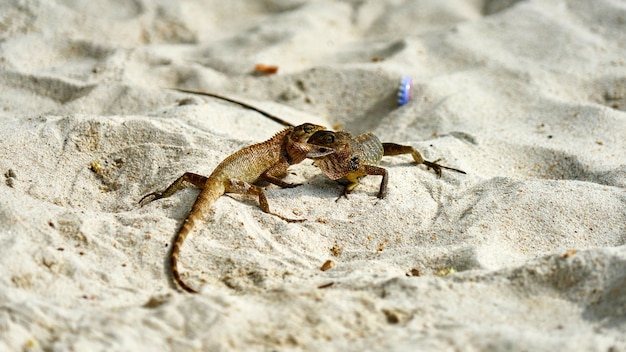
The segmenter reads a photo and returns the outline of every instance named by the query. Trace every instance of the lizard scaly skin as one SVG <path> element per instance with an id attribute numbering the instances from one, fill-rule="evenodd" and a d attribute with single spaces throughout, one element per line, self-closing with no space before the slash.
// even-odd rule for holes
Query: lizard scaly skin
<path id="1" fill-rule="evenodd" d="M 318 166 L 326 176 L 334 180 L 345 178 L 348 182 L 344 190 L 344 195 L 350 193 L 359 183 L 360 178 L 367 175 L 378 175 L 382 176 L 378 197 L 382 199 L 386 196 L 388 179 L 387 170 L 378 166 L 383 156 L 389 156 L 405 154 L 411 154 L 416 164 L 423 164 L 431 168 L 440 176 L 443 168 L 465 174 L 462 170 L 440 165 L 435 162 L 424 160 L 420 153 L 412 147 L 393 143 L 381 143 L 378 137 L 371 133 L 366 133 L 353 137 L 349 132 L 318 131 L 311 136 L 307 142 L 311 145 L 311 150 L 306 156 L 314 160 L 314 165 Z"/>
<path id="2" fill-rule="evenodd" d="M 185 239 L 192 230 L 196 222 L 202 218 L 212 204 L 221 196 L 226 193 L 236 193 L 257 196 L 261 210 L 267 213 L 271 214 L 267 199 L 262 188 L 252 184 L 258 180 L 264 180 L 282 187 L 293 187 L 298 186 L 279 180 L 286 172 L 288 167 L 304 160 L 309 150 L 309 146 L 306 142 L 308 138 L 316 132 L 325 129 L 321 126 L 307 123 L 294 127 L 286 128 L 266 141 L 248 146 L 227 157 L 218 165 L 209 177 L 191 173 L 186 173 L 161 192 L 153 192 L 143 197 L 140 201 L 142 205 L 157 199 L 168 197 L 184 187 L 186 183 L 190 183 L 202 189 L 176 236 L 170 255 L 170 262 L 172 275 L 176 284 L 186 291 L 192 293 L 198 293 L 183 281 L 178 270 L 178 260 L 181 248 Z M 281 216 L 273 214 L 286 221 L 299 221 L 287 219 Z"/>

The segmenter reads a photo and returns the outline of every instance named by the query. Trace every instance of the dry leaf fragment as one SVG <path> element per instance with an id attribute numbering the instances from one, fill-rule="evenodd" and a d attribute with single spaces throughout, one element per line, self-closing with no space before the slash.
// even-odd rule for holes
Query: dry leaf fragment
<path id="1" fill-rule="evenodd" d="M 324 262 L 324 263 L 320 268 L 320 270 L 325 271 L 326 271 L 334 267 L 335 266 L 335 262 L 331 260 L 328 260 Z"/>

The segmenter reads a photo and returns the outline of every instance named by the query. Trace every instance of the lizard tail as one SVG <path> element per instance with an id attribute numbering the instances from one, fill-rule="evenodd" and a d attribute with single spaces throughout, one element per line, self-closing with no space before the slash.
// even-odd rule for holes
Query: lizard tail
<path id="1" fill-rule="evenodd" d="M 178 234 L 171 253 L 170 260 L 171 270 L 173 278 L 177 285 L 185 291 L 192 293 L 199 293 L 197 291 L 186 284 L 182 279 L 179 272 L 178 267 L 178 258 L 180 253 L 180 249 L 183 242 L 189 232 L 193 226 L 193 222 L 186 221 L 183 226 L 189 225 L 189 230 L 181 230 Z"/>
<path id="2" fill-rule="evenodd" d="M 183 223 L 175 238 L 170 257 L 170 265 L 173 278 L 176 284 L 185 291 L 192 293 L 197 293 L 199 292 L 192 288 L 183 281 L 178 270 L 178 262 L 181 248 L 186 238 L 194 227 L 196 221 L 201 219 L 208 209 L 216 199 L 225 193 L 219 189 L 212 187 L 207 183 L 196 199 L 196 200 L 189 214 Z"/>

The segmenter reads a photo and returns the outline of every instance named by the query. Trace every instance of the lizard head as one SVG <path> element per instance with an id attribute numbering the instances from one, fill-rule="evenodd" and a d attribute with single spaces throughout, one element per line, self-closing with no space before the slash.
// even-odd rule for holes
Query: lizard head
<path id="1" fill-rule="evenodd" d="M 293 142 L 305 143 L 311 136 L 317 132 L 325 129 L 325 127 L 309 123 L 305 123 L 294 127 L 293 131 L 290 134 L 289 138 Z"/>
<path id="2" fill-rule="evenodd" d="M 307 155 L 307 157 L 312 159 L 324 157 L 324 156 L 349 148 L 349 143 L 351 136 L 348 132 L 336 132 L 324 130 L 315 132 L 307 141 L 310 146 L 310 151 Z"/>
<path id="3" fill-rule="evenodd" d="M 290 164 L 295 164 L 304 160 L 307 154 L 311 151 L 310 146 L 307 141 L 311 136 L 317 132 L 325 129 L 325 127 L 309 123 L 306 123 L 293 127 L 286 137 L 283 143 L 284 152 L 288 157 Z"/>

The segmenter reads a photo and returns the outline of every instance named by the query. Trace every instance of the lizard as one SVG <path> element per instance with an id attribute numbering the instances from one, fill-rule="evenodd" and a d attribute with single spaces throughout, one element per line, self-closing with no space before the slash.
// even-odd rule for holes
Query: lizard
<path id="1" fill-rule="evenodd" d="M 269 214 L 275 215 L 288 222 L 303 221 L 290 219 L 271 213 L 266 196 L 262 188 L 253 184 L 260 179 L 285 188 L 294 187 L 298 185 L 282 181 L 280 177 L 284 175 L 290 165 L 299 163 L 305 159 L 309 149 L 306 140 L 316 132 L 326 128 L 309 123 L 284 129 L 265 141 L 245 147 L 229 156 L 220 163 L 208 177 L 189 172 L 185 173 L 162 191 L 153 192 L 146 195 L 138 202 L 141 206 L 158 199 L 169 197 L 189 183 L 201 189 L 189 213 L 176 234 L 170 256 L 170 269 L 175 283 L 185 291 L 192 293 L 198 292 L 183 281 L 178 268 L 178 264 L 181 248 L 186 238 L 193 228 L 196 222 L 202 218 L 209 208 L 218 198 L 226 193 L 233 193 L 257 196 L 261 210 Z"/>
<path id="2" fill-rule="evenodd" d="M 336 132 L 324 130 L 315 132 L 306 142 L 311 145 L 311 150 L 306 157 L 313 159 L 316 166 L 320 168 L 325 175 L 334 181 L 344 178 L 347 182 L 342 195 L 347 196 L 359 183 L 360 178 L 369 175 L 378 175 L 382 177 L 377 197 L 381 199 L 385 197 L 387 192 L 388 174 L 386 169 L 378 166 L 383 156 L 392 156 L 406 154 L 411 154 L 416 164 L 423 164 L 434 170 L 440 178 L 443 168 L 464 174 L 464 171 L 438 164 L 438 160 L 433 162 L 425 160 L 419 152 L 413 147 L 394 143 L 383 143 L 372 133 L 366 133 L 353 137 L 350 133 L 342 131 Z"/>

